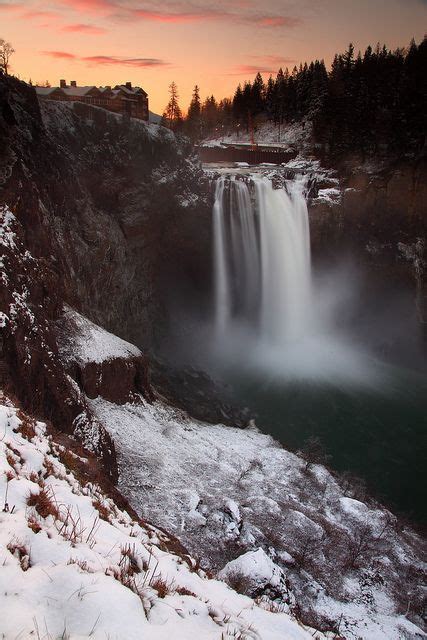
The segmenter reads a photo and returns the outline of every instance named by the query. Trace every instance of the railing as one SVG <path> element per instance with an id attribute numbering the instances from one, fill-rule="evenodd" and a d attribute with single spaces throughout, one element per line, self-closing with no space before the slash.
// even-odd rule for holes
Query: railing
<path id="1" fill-rule="evenodd" d="M 202 162 L 210 163 L 223 162 L 246 162 L 252 165 L 265 163 L 280 164 L 288 161 L 296 157 L 297 153 L 296 151 L 277 148 L 268 149 L 264 148 L 253 148 L 241 146 L 215 147 L 198 146 L 196 148 Z"/>

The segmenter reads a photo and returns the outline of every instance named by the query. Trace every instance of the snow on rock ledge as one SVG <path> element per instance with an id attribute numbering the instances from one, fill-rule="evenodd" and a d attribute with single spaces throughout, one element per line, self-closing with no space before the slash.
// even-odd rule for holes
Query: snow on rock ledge
<path id="1" fill-rule="evenodd" d="M 261 547 L 255 551 L 250 551 L 227 563 L 223 569 L 218 573 L 218 577 L 224 580 L 232 586 L 234 581 L 238 580 L 244 584 L 245 592 L 252 595 L 261 595 L 267 591 L 271 591 L 281 593 L 286 590 L 286 582 L 285 575 L 282 569 L 271 560 Z"/>
<path id="2" fill-rule="evenodd" d="M 121 404 L 133 399 L 140 394 L 150 401 L 152 394 L 148 378 L 148 367 L 146 358 L 137 347 L 108 332 L 66 305 L 63 314 L 57 323 L 58 331 L 58 344 L 60 353 L 71 376 L 89 398 L 95 398 L 99 396 L 116 403 Z"/>

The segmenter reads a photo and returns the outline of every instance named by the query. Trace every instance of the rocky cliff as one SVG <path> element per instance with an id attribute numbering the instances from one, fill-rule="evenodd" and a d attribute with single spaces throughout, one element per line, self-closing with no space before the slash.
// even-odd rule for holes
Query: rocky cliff
<path id="1" fill-rule="evenodd" d="M 46 353 L 56 354 L 55 324 L 65 301 L 102 325 L 141 346 L 152 345 L 169 322 L 165 300 L 184 281 L 200 286 L 206 251 L 202 224 L 199 244 L 194 242 L 194 225 L 199 223 L 204 210 L 210 211 L 209 192 L 198 164 L 192 161 L 190 148 L 185 140 L 178 140 L 165 128 L 116 116 L 97 108 L 75 103 L 38 102 L 33 88 L 11 77 L 0 76 L 0 195 L 4 225 L 2 238 L 9 255 L 3 265 L 8 282 L 2 293 L 4 360 L 15 382 L 25 380 L 19 387 L 25 404 L 45 417 L 57 416 L 70 432 L 76 431 L 75 421 L 83 408 L 66 401 L 67 413 L 64 417 L 64 399 L 73 395 L 65 372 L 49 371 Z M 146 366 L 139 361 L 119 372 L 111 368 L 102 372 L 104 384 L 109 375 L 124 380 L 140 378 L 138 391 L 148 393 Z M 82 370 L 85 391 L 95 393 L 99 371 Z M 16 314 L 15 325 L 12 331 L 11 309 L 15 303 L 11 295 L 27 302 L 27 312 Z M 39 329 L 31 333 L 30 316 Z"/>
<path id="2" fill-rule="evenodd" d="M 313 258 L 320 262 L 332 262 L 344 254 L 351 255 L 363 272 L 364 286 L 368 301 L 387 291 L 398 290 L 409 293 L 412 301 L 412 312 L 427 337 L 427 255 L 425 247 L 427 234 L 427 158 L 423 155 L 417 158 L 403 158 L 399 160 L 383 159 L 360 164 L 354 160 L 343 161 L 338 168 L 335 189 L 336 193 L 331 195 L 331 184 L 319 182 L 311 194 L 310 207 L 310 220 Z"/>

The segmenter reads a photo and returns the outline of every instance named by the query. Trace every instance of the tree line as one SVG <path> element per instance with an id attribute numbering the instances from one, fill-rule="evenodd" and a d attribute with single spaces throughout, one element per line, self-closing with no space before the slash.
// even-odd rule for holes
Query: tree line
<path id="1" fill-rule="evenodd" d="M 276 77 L 270 76 L 266 83 L 259 72 L 253 81 L 238 85 L 233 97 L 217 101 L 213 95 L 201 102 L 199 86 L 195 86 L 186 117 L 181 112 L 177 87 L 173 82 L 170 88 L 171 97 L 163 117 L 163 123 L 173 129 L 184 133 L 196 141 L 225 130 L 256 127 L 262 122 L 269 121 L 279 126 L 300 122 L 312 121 L 315 140 L 320 147 L 332 154 L 360 151 L 364 155 L 386 152 L 417 152 L 425 146 L 427 110 L 427 35 L 418 45 L 413 39 L 408 47 L 391 50 L 384 46 L 369 47 L 356 55 L 352 43 L 342 54 L 336 54 L 328 72 L 323 59 L 291 69 L 279 69 Z"/>

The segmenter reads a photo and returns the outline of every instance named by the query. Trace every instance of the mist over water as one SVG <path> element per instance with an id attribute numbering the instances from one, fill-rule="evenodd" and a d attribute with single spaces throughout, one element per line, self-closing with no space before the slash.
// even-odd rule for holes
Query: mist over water
<path id="1" fill-rule="evenodd" d="M 215 336 L 213 348 L 218 363 L 252 369 L 286 380 L 328 381 L 334 384 L 368 385 L 381 386 L 384 372 L 375 359 L 343 333 L 337 330 L 335 319 L 341 305 L 349 297 L 349 285 L 343 286 L 339 277 L 330 277 L 321 281 L 313 280 L 310 253 L 310 233 L 306 197 L 306 177 L 302 176 L 286 183 L 286 188 L 274 189 L 270 180 L 260 176 L 252 175 L 242 179 L 236 176 L 223 176 L 217 181 L 213 212 L 214 270 L 214 308 Z"/>

